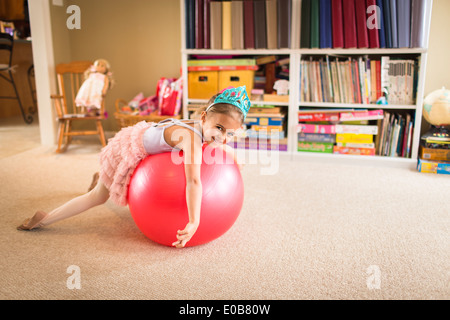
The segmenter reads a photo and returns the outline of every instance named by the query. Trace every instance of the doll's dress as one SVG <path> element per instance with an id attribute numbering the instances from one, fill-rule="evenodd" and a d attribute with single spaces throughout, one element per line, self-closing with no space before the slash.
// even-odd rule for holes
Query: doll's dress
<path id="1" fill-rule="evenodd" d="M 98 72 L 92 72 L 89 76 L 83 83 L 80 88 L 78 92 L 75 100 L 75 104 L 80 107 L 96 108 L 99 109 L 101 108 L 102 98 L 102 91 L 104 87 L 106 75 Z"/>

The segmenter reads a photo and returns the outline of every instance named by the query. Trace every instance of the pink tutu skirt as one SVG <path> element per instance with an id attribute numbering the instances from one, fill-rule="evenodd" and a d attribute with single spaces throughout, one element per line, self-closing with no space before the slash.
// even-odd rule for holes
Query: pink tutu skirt
<path id="1" fill-rule="evenodd" d="M 126 206 L 128 202 L 127 199 L 128 186 L 132 175 L 136 167 L 148 154 L 144 148 L 142 139 L 145 131 L 154 124 L 142 121 L 135 125 L 124 128 L 117 133 L 113 138 L 109 139 L 108 144 L 102 150 L 100 156 L 100 179 L 110 192 L 110 199 L 119 206 Z"/>

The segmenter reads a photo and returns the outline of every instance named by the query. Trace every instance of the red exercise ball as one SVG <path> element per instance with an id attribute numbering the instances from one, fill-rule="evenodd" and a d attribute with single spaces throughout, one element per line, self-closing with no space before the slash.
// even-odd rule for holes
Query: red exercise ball
<path id="1" fill-rule="evenodd" d="M 177 230 L 183 230 L 189 221 L 186 200 L 186 181 L 182 151 L 151 155 L 145 158 L 136 168 L 131 178 L 128 191 L 128 201 L 131 214 L 138 228 L 150 239 L 163 245 L 170 246 L 176 241 Z M 186 246 L 194 246 L 207 243 L 219 237 L 229 230 L 237 219 L 243 205 L 244 193 L 242 178 L 239 170 L 232 157 L 221 149 L 208 147 L 203 147 L 203 159 L 201 169 L 202 195 L 200 222 L 198 229 Z"/>

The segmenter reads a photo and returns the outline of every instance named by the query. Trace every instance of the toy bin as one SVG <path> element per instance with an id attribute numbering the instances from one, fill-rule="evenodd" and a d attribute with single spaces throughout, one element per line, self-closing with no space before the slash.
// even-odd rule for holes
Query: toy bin
<path id="1" fill-rule="evenodd" d="M 245 85 L 247 93 L 250 94 L 254 86 L 254 78 L 255 70 L 225 70 L 223 71 L 219 71 L 219 82 L 218 80 L 219 91 L 224 89 L 230 86 L 235 87 L 241 86 Z"/>
<path id="2" fill-rule="evenodd" d="M 218 71 L 188 71 L 188 95 L 190 99 L 210 99 L 214 95 L 218 93 Z"/>

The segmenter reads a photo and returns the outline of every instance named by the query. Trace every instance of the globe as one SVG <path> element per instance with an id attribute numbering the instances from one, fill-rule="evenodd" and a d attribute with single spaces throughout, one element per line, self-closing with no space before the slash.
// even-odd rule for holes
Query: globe
<path id="1" fill-rule="evenodd" d="M 423 115 L 426 121 L 432 125 L 437 127 L 442 126 L 450 125 L 450 90 L 443 89 L 437 90 L 431 93 L 425 98 L 423 108 Z"/>
<path id="2" fill-rule="evenodd" d="M 450 90 L 442 89 L 434 91 L 427 96 L 424 100 L 423 111 L 423 115 L 426 121 L 431 124 L 432 127 L 430 131 L 421 137 L 431 147 L 433 143 L 444 144 L 446 148 L 450 147 L 450 134 L 446 126 L 450 125 Z"/>

